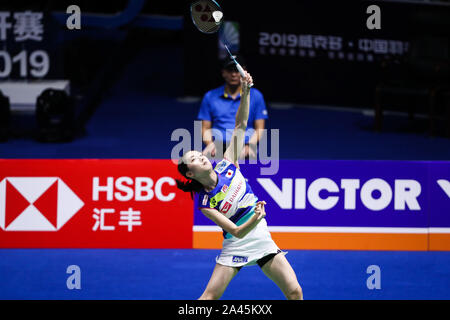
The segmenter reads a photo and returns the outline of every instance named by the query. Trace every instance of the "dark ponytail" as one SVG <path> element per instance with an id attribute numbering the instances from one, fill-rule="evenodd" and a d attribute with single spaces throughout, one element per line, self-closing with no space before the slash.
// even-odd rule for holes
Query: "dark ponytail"
<path id="1" fill-rule="evenodd" d="M 188 180 L 189 181 L 182 181 L 178 179 L 176 179 L 177 188 L 185 192 L 190 192 L 191 196 L 191 198 L 193 198 L 194 192 L 199 192 L 203 189 L 203 185 L 195 179 L 191 179 L 186 176 L 186 172 L 188 171 L 187 163 L 186 165 L 180 158 L 180 160 L 177 167 L 180 174 Z"/>

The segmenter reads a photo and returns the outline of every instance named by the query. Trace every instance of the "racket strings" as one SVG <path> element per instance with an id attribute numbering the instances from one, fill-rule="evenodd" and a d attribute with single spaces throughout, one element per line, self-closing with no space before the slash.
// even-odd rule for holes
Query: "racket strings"
<path id="1" fill-rule="evenodd" d="M 220 8 L 214 1 L 208 0 L 200 0 L 191 4 L 191 13 L 192 19 L 196 27 L 201 31 L 205 33 L 213 33 L 217 32 L 221 25 L 222 20 L 221 19 L 223 15 Z M 214 16 L 221 16 L 218 22 Z M 215 13 L 220 11 L 220 14 Z"/>

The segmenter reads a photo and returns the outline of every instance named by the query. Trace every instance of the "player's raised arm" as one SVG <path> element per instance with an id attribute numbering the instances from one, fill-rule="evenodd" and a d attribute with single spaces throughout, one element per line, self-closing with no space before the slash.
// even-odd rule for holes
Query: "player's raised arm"
<path id="1" fill-rule="evenodd" d="M 240 104 L 238 110 L 236 114 L 235 127 L 231 138 L 230 143 L 224 154 L 224 158 L 228 159 L 234 163 L 238 166 L 237 162 L 242 150 L 244 146 L 245 136 L 249 114 L 250 94 L 250 87 L 253 82 L 251 75 L 245 71 L 245 78 L 241 78 L 241 91 L 242 89 Z"/>

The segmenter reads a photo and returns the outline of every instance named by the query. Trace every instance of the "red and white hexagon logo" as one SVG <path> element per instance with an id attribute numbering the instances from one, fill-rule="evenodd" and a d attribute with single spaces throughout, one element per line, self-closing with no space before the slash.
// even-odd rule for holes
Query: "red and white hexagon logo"
<path id="1" fill-rule="evenodd" d="M 81 209 L 84 205 L 83 201 L 58 177 L 9 177 L 4 179 L 0 183 L 0 227 L 6 231 L 57 231 Z"/>

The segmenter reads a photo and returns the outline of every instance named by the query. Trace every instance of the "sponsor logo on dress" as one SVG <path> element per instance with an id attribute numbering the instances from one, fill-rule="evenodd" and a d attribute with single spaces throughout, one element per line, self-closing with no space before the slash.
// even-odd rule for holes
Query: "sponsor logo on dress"
<path id="1" fill-rule="evenodd" d="M 221 210 L 222 212 L 222 213 L 226 214 L 229 210 L 231 207 L 232 206 L 230 202 L 226 202 L 223 206 Z"/>
<path id="2" fill-rule="evenodd" d="M 215 170 L 219 173 L 222 173 L 225 169 L 227 165 L 227 162 L 224 160 L 223 160 L 217 165 Z"/>
<path id="3" fill-rule="evenodd" d="M 234 256 L 233 255 L 232 262 L 239 263 L 246 263 L 248 261 L 248 257 L 242 256 Z"/>

